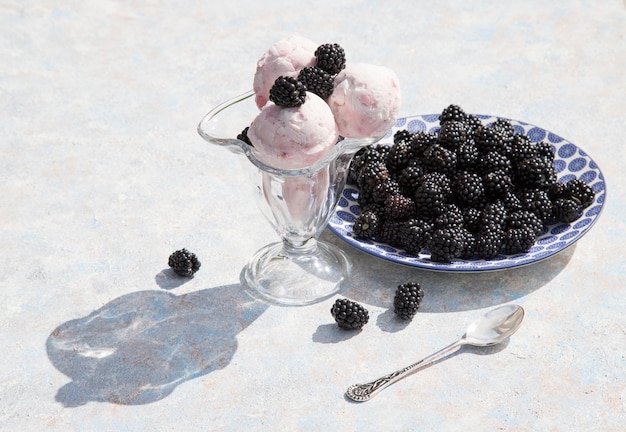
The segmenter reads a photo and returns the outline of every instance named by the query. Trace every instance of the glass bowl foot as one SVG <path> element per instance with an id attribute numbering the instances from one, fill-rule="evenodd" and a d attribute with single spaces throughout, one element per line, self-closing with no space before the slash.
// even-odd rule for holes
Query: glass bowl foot
<path id="1" fill-rule="evenodd" d="M 281 242 L 268 245 L 259 250 L 250 260 L 242 273 L 242 281 L 253 294 L 275 304 L 293 306 L 307 305 L 322 301 L 334 295 L 344 289 L 349 279 L 351 268 L 350 262 L 344 253 L 337 247 L 331 244 L 311 239 L 305 248 L 301 250 L 291 248 L 288 244 Z"/>

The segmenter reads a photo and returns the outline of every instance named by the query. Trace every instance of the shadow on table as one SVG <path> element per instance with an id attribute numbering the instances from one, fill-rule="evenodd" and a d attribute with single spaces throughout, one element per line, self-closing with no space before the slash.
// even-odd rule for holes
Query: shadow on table
<path id="1" fill-rule="evenodd" d="M 138 291 L 117 298 L 85 317 L 66 322 L 53 331 L 47 341 L 47 353 L 54 366 L 73 380 L 58 390 L 56 400 L 66 407 L 76 407 L 91 401 L 104 401 L 119 404 L 131 405 L 155 402 L 167 396 L 181 383 L 223 368 L 230 362 L 237 348 L 236 336 L 264 312 L 268 305 L 250 297 L 239 284 L 206 289 L 180 296 L 160 290 Z"/>
<path id="2" fill-rule="evenodd" d="M 480 309 L 516 300 L 533 292 L 547 284 L 564 269 L 574 254 L 576 245 L 571 246 L 555 256 L 530 265 L 505 270 L 473 273 L 451 273 L 431 271 L 393 263 L 370 255 L 353 248 L 326 230 L 322 236 L 323 240 L 339 246 L 350 256 L 353 266 L 352 280 L 350 286 L 342 295 L 355 301 L 386 308 L 393 307 L 393 299 L 397 286 L 408 281 L 415 281 L 420 283 L 425 292 L 425 296 L 420 308 L 420 312 L 433 313 L 441 313 Z M 380 325 L 390 332 L 400 330 L 404 324 L 390 314 L 381 317 Z"/>

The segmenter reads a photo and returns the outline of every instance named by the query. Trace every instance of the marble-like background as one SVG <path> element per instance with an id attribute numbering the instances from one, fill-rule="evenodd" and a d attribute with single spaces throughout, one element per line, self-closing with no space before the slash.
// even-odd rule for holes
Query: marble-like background
<path id="1" fill-rule="evenodd" d="M 502 2 L 332 0 L 312 3 L 280 0 L 215 2 L 156 1 L 0 0 L 0 350 L 0 430 L 4 431 L 413 430 L 620 431 L 626 418 L 626 287 L 623 154 L 626 131 L 626 3 L 621 0 L 524 1 Z M 323 238 L 342 247 L 354 261 L 353 286 L 344 294 L 368 306 L 371 322 L 358 334 L 338 331 L 329 312 L 333 299 L 300 309 L 269 306 L 245 296 L 238 281 L 241 269 L 255 250 L 277 238 L 258 211 L 237 156 L 205 143 L 196 133 L 196 124 L 211 107 L 250 88 L 257 58 L 274 42 L 295 32 L 318 42 L 339 42 L 350 60 L 386 65 L 394 69 L 402 82 L 403 115 L 433 113 L 454 102 L 468 111 L 519 119 L 557 133 L 584 149 L 600 166 L 607 180 L 607 200 L 602 216 L 591 232 L 562 254 L 538 264 L 504 272 L 463 275 L 435 273 L 392 264 L 361 253 L 324 231 Z M 504 345 L 484 350 L 466 349 L 400 383 L 366 404 L 349 403 L 342 394 L 348 385 L 376 377 L 413 362 L 452 342 L 485 309 L 508 301 L 524 305 L 527 315 L 523 328 Z M 427 293 L 419 315 L 409 324 L 398 323 L 390 310 L 395 286 L 408 280 L 419 280 Z M 184 246 L 198 254 L 203 266 L 193 279 L 181 281 L 166 268 L 169 253 Z"/>

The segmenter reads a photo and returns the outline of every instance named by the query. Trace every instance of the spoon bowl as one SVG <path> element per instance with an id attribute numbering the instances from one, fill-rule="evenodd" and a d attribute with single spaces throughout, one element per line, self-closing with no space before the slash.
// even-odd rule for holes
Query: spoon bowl
<path id="1" fill-rule="evenodd" d="M 473 322 L 467 329 L 463 338 L 466 344 L 481 347 L 495 345 L 500 343 L 517 331 L 523 320 L 525 311 L 521 306 L 511 304 L 498 307 L 489 311 L 482 317 Z"/>
<path id="2" fill-rule="evenodd" d="M 346 396 L 353 401 L 362 402 L 370 399 L 388 386 L 410 375 L 457 349 L 463 345 L 471 345 L 481 347 L 492 346 L 500 343 L 515 333 L 522 323 L 525 312 L 521 306 L 512 304 L 497 307 L 487 312 L 480 318 L 469 325 L 464 335 L 458 340 L 437 352 L 413 364 L 368 383 L 351 385 L 346 392 Z"/>

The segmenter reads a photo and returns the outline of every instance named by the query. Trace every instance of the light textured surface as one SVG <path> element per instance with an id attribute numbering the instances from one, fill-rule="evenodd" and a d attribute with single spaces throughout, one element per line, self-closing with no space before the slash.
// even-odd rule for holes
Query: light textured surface
<path id="1" fill-rule="evenodd" d="M 626 288 L 623 153 L 626 130 L 626 5 L 622 0 L 421 2 L 332 0 L 306 7 L 282 0 L 237 2 L 0 0 L 0 293 L 0 431 L 411 430 L 513 430 L 522 431 L 623 430 L 626 413 Z M 283 308 L 252 301 L 240 290 L 239 275 L 249 256 L 276 237 L 255 206 L 237 156 L 203 142 L 194 128 L 213 105 L 251 88 L 256 59 L 274 42 L 295 32 L 318 42 L 339 42 L 352 60 L 390 66 L 400 77 L 403 94 L 402 115 L 433 113 L 454 102 L 471 112 L 499 115 L 532 123 L 565 137 L 589 153 L 606 174 L 608 197 L 601 219 L 586 237 L 558 256 L 527 268 L 477 275 L 438 274 L 399 266 L 359 253 L 326 231 L 322 237 L 346 249 L 354 264 L 353 286 L 344 294 L 368 306 L 371 322 L 359 333 L 341 332 L 328 313 L 333 299 L 308 307 Z M 528 313 L 522 329 L 502 347 L 464 350 L 397 384 L 366 404 L 349 403 L 342 394 L 350 384 L 374 378 L 424 357 L 460 337 L 466 325 L 491 306 L 509 302 L 521 303 Z M 390 309 L 395 285 L 408 280 L 420 280 L 427 294 L 419 314 L 409 325 L 397 322 Z M 197 253 L 203 266 L 192 280 L 180 280 L 167 271 L 167 256 L 182 246 Z"/>

